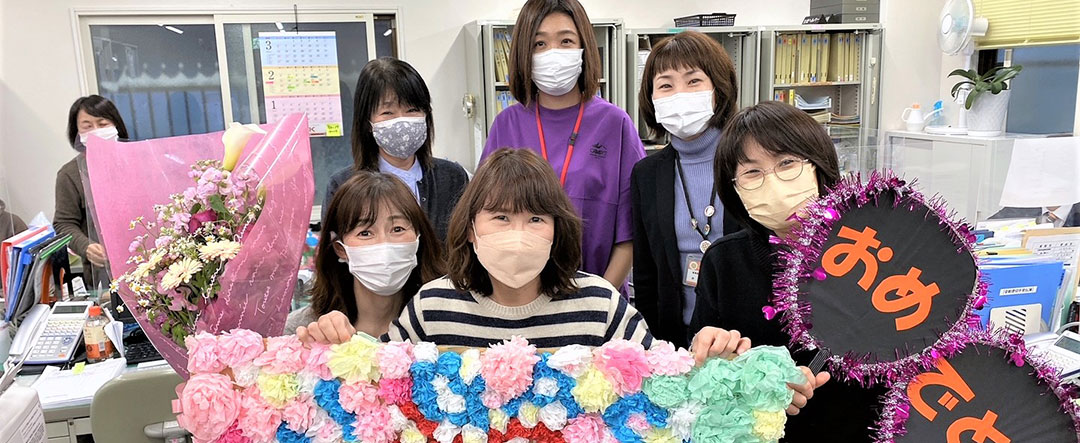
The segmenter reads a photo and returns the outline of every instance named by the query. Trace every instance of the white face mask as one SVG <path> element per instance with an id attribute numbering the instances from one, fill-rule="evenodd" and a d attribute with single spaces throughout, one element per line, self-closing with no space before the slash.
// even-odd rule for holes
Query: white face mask
<path id="1" fill-rule="evenodd" d="M 402 159 L 406 159 L 417 152 L 427 139 L 427 128 L 426 117 L 401 117 L 372 124 L 373 135 L 380 148 L 392 156 Z"/>
<path id="2" fill-rule="evenodd" d="M 672 135 L 681 139 L 686 139 L 699 134 L 703 131 L 714 114 L 713 90 L 694 92 L 685 92 L 654 100 L 655 117 L 657 122 L 661 124 Z"/>
<path id="3" fill-rule="evenodd" d="M 582 59 L 583 49 L 551 49 L 533 55 L 533 64 L 532 73 L 534 82 L 541 91 L 551 96 L 561 96 L 566 94 L 576 87 L 578 78 L 582 71 Z"/>
<path id="4" fill-rule="evenodd" d="M 744 190 L 736 185 L 735 189 L 751 218 L 774 232 L 785 230 L 794 225 L 795 221 L 791 219 L 794 214 L 803 209 L 807 201 L 818 195 L 818 187 L 815 167 L 811 164 L 805 164 L 800 176 L 790 181 L 782 181 L 773 173 L 766 174 L 763 185 L 753 190 Z"/>
<path id="5" fill-rule="evenodd" d="M 478 259 L 492 278 L 514 289 L 521 288 L 537 277 L 545 267 L 550 255 L 553 242 L 530 232 L 515 230 L 508 230 L 481 236 L 476 234 L 474 244 L 474 250 Z"/>
<path id="6" fill-rule="evenodd" d="M 417 253 L 419 245 L 419 235 L 416 240 L 411 242 L 397 243 L 389 242 L 363 246 L 349 246 L 337 241 L 345 250 L 348 260 L 338 258 L 340 262 L 347 262 L 351 273 L 360 283 L 373 292 L 382 296 L 390 296 L 400 291 L 417 265 Z"/>
<path id="7" fill-rule="evenodd" d="M 91 131 L 79 134 L 80 141 L 85 145 L 90 135 L 93 135 L 108 140 L 118 137 L 118 131 L 115 126 L 109 126 L 105 127 L 99 128 Z"/>

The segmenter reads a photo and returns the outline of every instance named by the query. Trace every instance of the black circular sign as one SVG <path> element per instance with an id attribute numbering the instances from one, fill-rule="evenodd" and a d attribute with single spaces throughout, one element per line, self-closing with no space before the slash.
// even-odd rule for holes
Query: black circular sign
<path id="1" fill-rule="evenodd" d="M 968 250 L 954 242 L 950 226 L 942 221 L 937 212 L 920 202 L 903 196 L 896 205 L 896 191 L 886 190 L 860 207 L 853 201 L 834 223 L 821 251 L 816 278 L 807 278 L 802 284 L 803 300 L 810 305 L 809 332 L 830 354 L 866 357 L 865 364 L 892 362 L 923 351 L 932 345 L 961 318 L 976 286 L 978 276 L 974 258 Z"/>

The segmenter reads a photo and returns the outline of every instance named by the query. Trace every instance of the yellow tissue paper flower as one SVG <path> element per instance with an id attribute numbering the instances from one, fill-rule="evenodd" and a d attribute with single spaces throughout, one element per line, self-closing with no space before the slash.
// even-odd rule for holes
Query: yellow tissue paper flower
<path id="1" fill-rule="evenodd" d="M 489 410 L 489 417 L 490 427 L 502 433 L 505 433 L 508 425 L 509 417 L 501 408 L 497 409 L 493 409 Z"/>
<path id="2" fill-rule="evenodd" d="M 681 439 L 676 437 L 670 429 L 651 429 L 646 435 L 644 439 L 645 443 L 682 443 Z"/>
<path id="3" fill-rule="evenodd" d="M 594 367 L 590 367 L 577 381 L 577 385 L 573 388 L 572 393 L 585 412 L 590 413 L 600 413 L 616 401 L 616 395 L 610 382 Z"/>
<path id="4" fill-rule="evenodd" d="M 269 374 L 264 372 L 259 374 L 257 379 L 257 383 L 261 396 L 271 405 L 275 407 L 280 408 L 299 394 L 300 384 L 295 374 Z"/>
<path id="5" fill-rule="evenodd" d="M 228 171 L 232 171 L 235 167 L 244 148 L 252 135 L 258 133 L 263 134 L 267 133 L 254 124 L 243 125 L 234 121 L 224 133 L 222 137 L 222 142 L 225 148 L 224 158 L 222 164 L 224 170 Z"/>
<path id="6" fill-rule="evenodd" d="M 754 410 L 753 414 L 755 421 L 754 427 L 752 432 L 755 436 L 764 441 L 777 441 L 784 436 L 784 429 L 787 417 L 784 410 L 772 411 Z"/>
<path id="7" fill-rule="evenodd" d="M 364 382 L 373 383 L 381 379 L 377 364 L 376 352 L 379 344 L 361 335 L 355 335 L 347 342 L 331 346 L 329 358 L 327 364 L 333 376 L 337 378 L 342 378 L 347 383 Z"/>
<path id="8" fill-rule="evenodd" d="M 530 429 L 536 426 L 539 421 L 539 408 L 534 404 L 530 402 L 523 402 L 520 406 L 518 414 L 518 417 L 523 426 Z"/>
<path id="9" fill-rule="evenodd" d="M 400 438 L 401 443 L 427 443 L 427 438 L 415 427 L 411 427 L 402 431 Z"/>

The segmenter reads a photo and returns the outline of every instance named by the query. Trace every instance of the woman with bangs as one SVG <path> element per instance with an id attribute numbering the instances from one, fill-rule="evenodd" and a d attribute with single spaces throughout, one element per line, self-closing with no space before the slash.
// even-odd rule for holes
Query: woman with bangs
<path id="1" fill-rule="evenodd" d="M 636 162 L 644 157 L 644 151 L 637 131 L 626 112 L 597 95 L 602 74 L 602 63 L 592 24 L 578 0 L 528 0 L 522 7 L 514 26 L 509 57 L 509 90 L 518 103 L 502 111 L 492 124 L 480 163 L 498 149 L 509 147 L 529 149 L 540 155 L 557 174 L 557 178 L 584 223 L 581 262 L 581 269 L 603 277 L 626 294 L 625 284 L 633 261 L 632 226 L 629 191 L 631 169 Z"/>
<path id="2" fill-rule="evenodd" d="M 670 143 L 659 152 L 642 160 L 634 167 L 631 179 L 634 231 L 634 281 L 635 305 L 645 318 L 656 337 L 686 348 L 689 342 L 688 328 L 696 299 L 697 272 L 703 255 L 710 245 L 724 235 L 740 228 L 717 199 L 713 177 L 713 159 L 725 124 L 737 109 L 738 90 L 734 65 L 721 44 L 704 34 L 694 31 L 686 31 L 664 39 L 655 45 L 645 64 L 639 98 L 641 115 L 656 138 L 669 135 Z"/>
<path id="3" fill-rule="evenodd" d="M 316 277 L 312 293 L 312 305 L 290 313 L 286 323 L 285 334 L 297 334 L 304 342 L 342 343 L 359 330 L 377 338 L 386 333 L 390 325 L 421 286 L 443 274 L 443 263 L 438 240 L 430 223 L 406 185 L 396 177 L 376 172 L 360 171 L 343 183 L 329 203 L 315 259 Z"/>
<path id="4" fill-rule="evenodd" d="M 444 239 L 450 215 L 468 180 L 465 170 L 455 162 L 433 157 L 434 122 L 432 115 L 431 96 L 424 80 L 412 66 L 401 60 L 389 57 L 383 57 L 366 63 L 358 78 L 354 102 L 354 119 L 351 128 L 353 165 L 342 169 L 331 177 L 326 191 L 322 208 L 323 221 L 327 219 L 329 206 L 338 188 L 358 171 L 371 171 L 391 174 L 403 181 L 430 220 L 439 241 Z"/>

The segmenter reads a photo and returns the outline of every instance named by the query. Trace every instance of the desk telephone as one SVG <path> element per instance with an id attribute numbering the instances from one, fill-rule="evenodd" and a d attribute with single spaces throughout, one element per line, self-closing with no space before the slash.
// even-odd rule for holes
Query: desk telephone
<path id="1" fill-rule="evenodd" d="M 89 315 L 89 308 L 94 305 L 92 301 L 80 301 L 78 302 L 57 302 L 51 309 L 46 305 L 37 305 L 33 307 L 21 324 L 11 347 L 10 355 L 24 355 L 22 363 L 28 365 L 57 364 L 69 362 L 77 355 L 82 341 L 83 327 Z"/>

